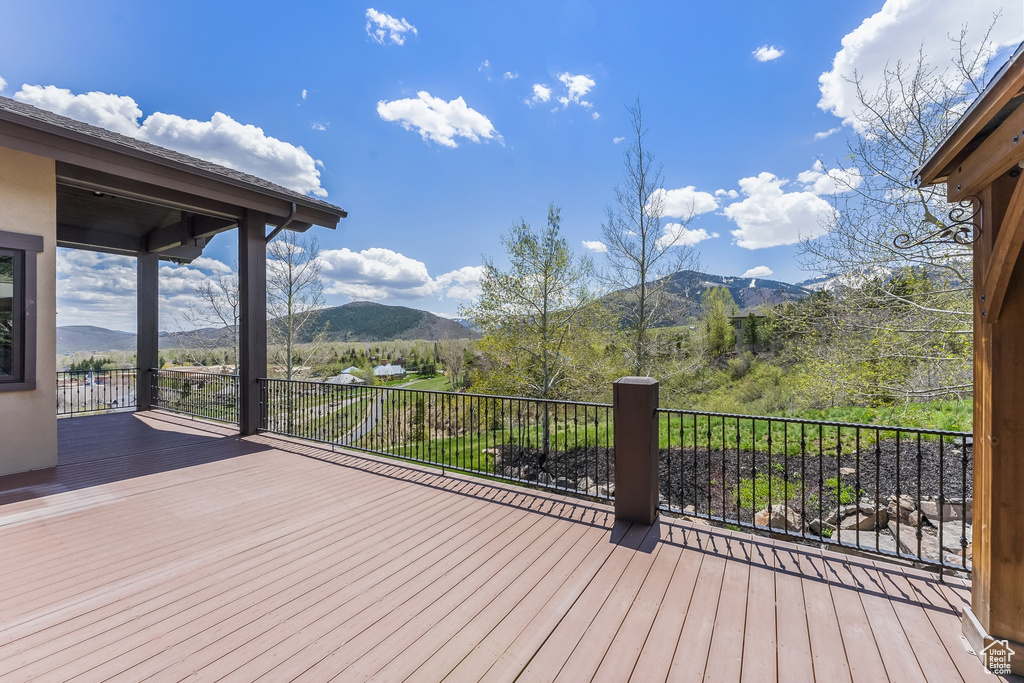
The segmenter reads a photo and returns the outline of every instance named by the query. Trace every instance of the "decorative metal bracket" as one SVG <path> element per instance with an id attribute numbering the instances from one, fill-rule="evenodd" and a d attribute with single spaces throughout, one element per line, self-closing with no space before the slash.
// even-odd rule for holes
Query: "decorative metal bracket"
<path id="1" fill-rule="evenodd" d="M 981 217 L 981 200 L 974 196 L 969 196 L 958 202 L 949 210 L 947 223 L 934 232 L 917 239 L 908 234 L 897 235 L 893 242 L 896 249 L 909 249 L 923 245 L 945 243 L 963 245 L 971 245 L 980 238 L 982 232 Z"/>

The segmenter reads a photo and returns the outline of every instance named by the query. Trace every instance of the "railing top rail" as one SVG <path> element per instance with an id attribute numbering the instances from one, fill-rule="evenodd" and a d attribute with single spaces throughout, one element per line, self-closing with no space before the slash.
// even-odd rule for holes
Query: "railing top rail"
<path id="1" fill-rule="evenodd" d="M 295 384 L 304 384 L 318 386 L 360 388 L 383 391 L 397 391 L 439 395 L 467 397 L 476 398 L 527 401 L 558 405 L 583 406 L 605 408 L 612 408 L 612 403 L 601 403 L 527 397 L 506 396 L 474 393 L 449 392 L 405 387 L 394 387 L 362 384 L 354 385 L 342 385 L 319 381 L 307 380 L 289 380 L 282 378 L 260 378 L 259 381 L 288 382 Z"/>
<path id="2" fill-rule="evenodd" d="M 790 417 L 737 414 L 681 409 L 659 408 L 656 412 L 687 415 L 729 418 L 745 420 L 757 420 L 832 427 L 857 428 L 880 431 L 896 431 L 915 434 L 948 436 L 969 438 L 974 436 L 971 432 L 963 432 L 923 428 L 891 426 L 870 424 L 841 422 Z"/>

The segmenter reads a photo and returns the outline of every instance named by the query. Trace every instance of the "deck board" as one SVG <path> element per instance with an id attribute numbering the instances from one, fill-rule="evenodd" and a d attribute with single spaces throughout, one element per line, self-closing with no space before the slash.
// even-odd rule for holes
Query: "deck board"
<path id="1" fill-rule="evenodd" d="M 0 478 L 0 660 L 1 680 L 339 680 L 638 680 L 986 680 L 982 667 L 960 644 L 959 617 L 970 583 L 951 578 L 945 584 L 925 572 L 662 517 L 652 528 L 617 522 L 607 506 L 268 435 L 241 438 L 228 427 L 154 411 L 59 421 L 59 467 Z"/>

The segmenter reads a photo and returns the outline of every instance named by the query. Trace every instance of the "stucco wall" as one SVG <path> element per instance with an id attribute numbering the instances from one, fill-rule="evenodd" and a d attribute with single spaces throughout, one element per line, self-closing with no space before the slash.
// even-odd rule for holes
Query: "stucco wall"
<path id="1" fill-rule="evenodd" d="M 31 391 L 0 392 L 0 475 L 55 466 L 57 462 L 57 428 L 55 403 L 56 381 L 56 306 L 55 299 L 56 277 L 56 195 L 55 168 L 53 160 L 0 147 L 0 230 L 38 235 L 44 237 L 44 250 L 37 255 L 37 344 L 36 389 Z"/>

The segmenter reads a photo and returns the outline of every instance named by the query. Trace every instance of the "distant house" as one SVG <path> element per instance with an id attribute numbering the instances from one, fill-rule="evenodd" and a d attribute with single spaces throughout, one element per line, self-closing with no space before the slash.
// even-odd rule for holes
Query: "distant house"
<path id="1" fill-rule="evenodd" d="M 326 384 L 345 385 L 363 384 L 364 380 L 347 372 L 343 372 L 326 380 Z"/>
<path id="2" fill-rule="evenodd" d="M 760 309 L 754 309 L 744 314 L 740 315 L 730 316 L 729 320 L 733 327 L 735 336 L 735 349 L 737 352 L 748 351 L 756 351 L 755 344 L 750 344 L 745 341 L 745 327 L 749 324 L 750 316 L 753 316 L 757 324 L 763 323 L 766 317 Z"/>
<path id="3" fill-rule="evenodd" d="M 401 365 L 395 365 L 387 364 L 374 367 L 373 371 L 376 378 L 388 381 L 390 380 L 404 378 L 407 373 Z"/>
<path id="4" fill-rule="evenodd" d="M 361 369 L 355 366 L 350 366 L 341 371 L 342 374 L 351 374 L 361 372 Z"/>

